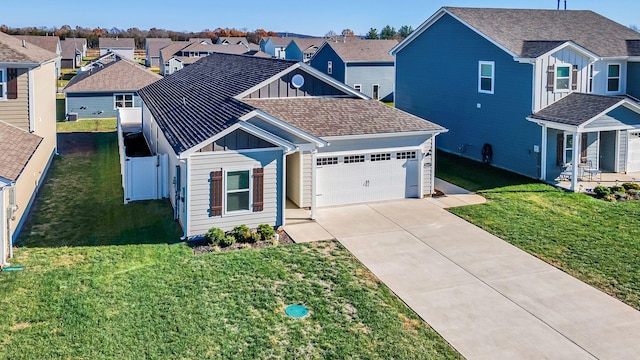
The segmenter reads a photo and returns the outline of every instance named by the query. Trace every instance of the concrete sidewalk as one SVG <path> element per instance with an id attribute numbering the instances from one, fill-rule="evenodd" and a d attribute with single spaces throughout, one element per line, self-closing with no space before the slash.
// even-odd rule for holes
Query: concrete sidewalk
<path id="1" fill-rule="evenodd" d="M 428 199 L 407 199 L 398 201 L 319 209 L 317 223 L 326 236 L 335 237 L 364 264 L 464 356 L 470 359 L 640 359 L 640 312 L 585 284 L 473 225 L 449 213 Z"/>

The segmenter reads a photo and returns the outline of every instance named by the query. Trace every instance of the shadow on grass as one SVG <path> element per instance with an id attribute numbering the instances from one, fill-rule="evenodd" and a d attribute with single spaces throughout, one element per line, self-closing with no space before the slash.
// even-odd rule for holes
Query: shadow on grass
<path id="1" fill-rule="evenodd" d="M 36 198 L 18 243 L 20 246 L 35 247 L 92 246 L 138 244 L 156 244 L 176 242 L 182 234 L 180 227 L 173 219 L 173 209 L 167 200 L 161 200 L 137 202 L 124 205 L 116 133 L 73 133 L 59 134 L 59 156 L 55 157 L 48 174 Z"/>

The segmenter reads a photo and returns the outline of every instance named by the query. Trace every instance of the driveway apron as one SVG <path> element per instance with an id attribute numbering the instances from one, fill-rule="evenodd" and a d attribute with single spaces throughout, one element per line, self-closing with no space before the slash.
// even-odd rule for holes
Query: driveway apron
<path id="1" fill-rule="evenodd" d="M 468 359 L 640 359 L 640 312 L 446 211 L 428 200 L 407 199 L 397 201 L 318 209 L 317 223 L 337 239 L 420 316 Z"/>

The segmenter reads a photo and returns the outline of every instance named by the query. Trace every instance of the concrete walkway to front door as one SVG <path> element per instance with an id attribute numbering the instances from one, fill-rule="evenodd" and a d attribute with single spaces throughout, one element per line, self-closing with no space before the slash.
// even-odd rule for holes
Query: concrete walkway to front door
<path id="1" fill-rule="evenodd" d="M 318 209 L 317 222 L 327 233 L 336 238 L 381 280 L 461 353 L 469 359 L 640 359 L 640 312 L 599 291 L 448 212 L 429 200 L 407 199 L 397 201 Z"/>

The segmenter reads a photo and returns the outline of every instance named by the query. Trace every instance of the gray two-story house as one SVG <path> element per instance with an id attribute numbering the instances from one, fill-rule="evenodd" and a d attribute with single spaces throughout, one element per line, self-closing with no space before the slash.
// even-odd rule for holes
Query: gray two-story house
<path id="1" fill-rule="evenodd" d="M 608 172 L 640 172 L 640 107 L 637 99 L 640 95 L 640 33 L 590 11 L 491 9 L 443 7 L 391 51 L 396 60 L 395 107 L 444 125 L 451 131 L 441 137 L 437 146 L 442 150 L 485 162 L 522 174 L 551 182 L 567 171 L 573 191 L 577 189 L 578 167 Z"/>

